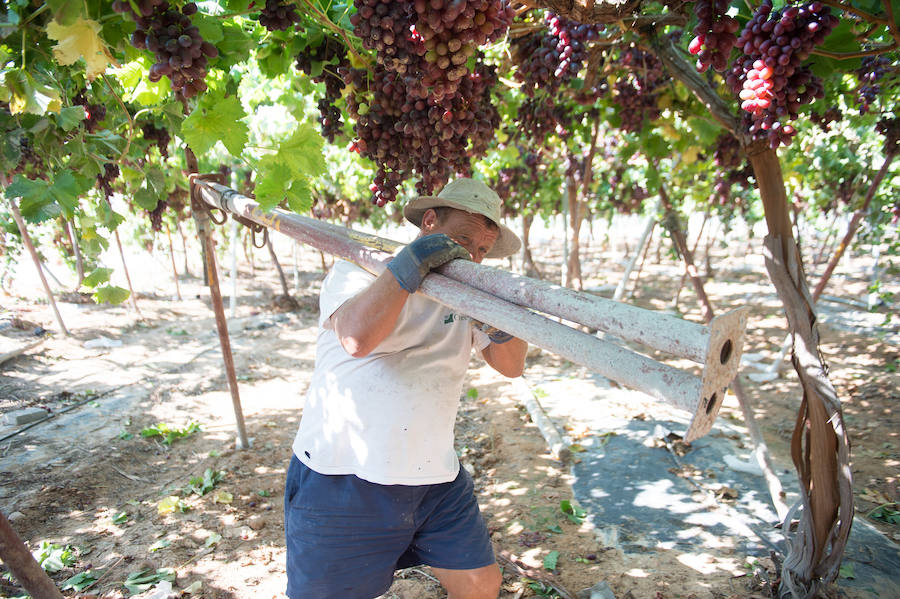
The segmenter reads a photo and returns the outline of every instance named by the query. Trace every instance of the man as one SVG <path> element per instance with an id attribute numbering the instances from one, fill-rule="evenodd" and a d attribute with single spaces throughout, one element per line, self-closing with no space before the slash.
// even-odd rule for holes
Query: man
<path id="1" fill-rule="evenodd" d="M 285 495 L 288 595 L 292 599 L 369 599 L 387 592 L 396 569 L 427 563 L 453 599 L 497 599 L 502 578 L 474 495 L 471 477 L 460 467 L 453 445 L 453 429 L 461 388 L 473 348 L 495 369 L 510 378 L 521 374 L 527 349 L 526 342 L 471 320 L 415 292 L 427 272 L 455 258 L 481 260 L 511 255 L 521 245 L 516 235 L 500 223 L 500 197 L 482 182 L 463 178 L 450 183 L 436 196 L 419 196 L 404 208 L 405 217 L 421 229 L 418 237 L 397 254 L 378 278 L 350 263 L 338 260 L 322 285 L 316 363 L 288 471 Z"/>

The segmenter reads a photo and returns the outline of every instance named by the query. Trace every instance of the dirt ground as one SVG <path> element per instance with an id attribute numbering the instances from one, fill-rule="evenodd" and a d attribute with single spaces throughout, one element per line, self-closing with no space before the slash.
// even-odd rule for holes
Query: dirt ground
<path id="1" fill-rule="evenodd" d="M 0 366 L 0 413 L 36 406 L 55 416 L 16 435 L 17 427 L 0 427 L 0 507 L 30 548 L 37 551 L 43 541 L 72 547 L 73 560 L 51 576 L 58 584 L 86 571 L 97 581 L 82 592 L 64 591 L 65 596 L 128 597 L 124 583 L 131 574 L 147 569 L 174 568 L 174 593 L 206 598 L 281 597 L 284 587 L 283 480 L 315 355 L 317 293 L 322 275 L 320 255 L 310 249 L 300 252 L 297 286 L 290 281 L 296 309 L 281 301 L 277 276 L 264 251 L 257 252 L 253 272 L 245 259 L 240 266 L 238 306 L 229 326 L 250 450 L 235 449 L 235 417 L 225 378 L 208 292 L 198 277 L 181 274 L 179 301 L 161 255 L 153 259 L 134 249 L 132 272 L 141 318 L 128 303 L 115 307 L 62 301 L 59 307 L 72 336 L 61 336 L 52 313 L 36 292 L 15 283 L 11 294 L 0 295 L 0 321 L 13 323 L 0 333 L 23 344 L 36 326 L 55 332 L 43 344 Z M 473 357 L 457 420 L 457 447 L 462 463 L 474 473 L 477 494 L 504 571 L 503 599 L 538 596 L 577 592 L 605 580 L 617 598 L 733 598 L 769 596 L 746 559 L 738 555 L 698 570 L 676 550 L 661 548 L 643 555 L 627 554 L 603 545 L 587 523 L 575 523 L 560 507 L 573 499 L 568 468 L 553 459 L 513 385 Z M 880 506 L 897 507 L 900 452 L 900 416 L 897 412 L 900 348 L 880 340 L 878 332 L 858 333 L 822 324 L 822 344 L 853 444 L 853 473 L 858 513 L 867 514 Z M 761 263 L 744 257 L 737 245 L 717 251 L 712 263 L 717 272 L 706 287 L 718 310 L 749 304 L 752 309 L 745 352 L 769 361 L 776 355 L 787 326 Z M 783 377 L 766 383 L 745 379 L 772 455 L 789 464 L 788 447 L 799 401 L 798 386 L 789 369 Z M 656 261 L 651 251 L 632 302 L 655 309 L 668 309 L 680 276 L 679 266 L 663 251 Z M 605 293 L 621 276 L 623 247 L 605 247 L 599 240 L 584 253 L 585 287 Z M 425 567 L 399 571 L 385 599 L 441 598 L 446 596 Z M 840 297 L 865 298 L 868 278 L 863 257 L 842 270 L 826 293 Z M 525 372 L 564 376 L 574 365 L 544 352 L 532 352 Z M 142 436 L 142 431 L 161 424 L 181 429 L 195 421 L 201 428 L 168 444 L 159 436 Z M 559 281 L 559 256 L 546 245 L 535 255 L 546 276 Z M 679 302 L 686 318 L 700 321 L 694 293 L 685 287 Z M 0 597 L 24 594 L 13 580 L 0 580 Z M 116 348 L 87 348 L 84 343 L 104 337 L 122 344 Z M 898 526 L 873 521 L 893 542 L 900 540 Z M 719 418 L 742 419 L 736 404 L 726 403 Z M 290 250 L 279 253 L 290 278 Z M 222 285 L 226 300 L 230 288 L 224 271 Z M 547 569 L 556 551 L 556 569 Z M 764 558 L 755 565 L 772 568 Z"/>

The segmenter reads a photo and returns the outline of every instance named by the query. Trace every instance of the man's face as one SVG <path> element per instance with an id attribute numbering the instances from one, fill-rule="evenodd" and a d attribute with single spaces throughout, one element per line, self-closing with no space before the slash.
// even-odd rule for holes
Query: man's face
<path id="1" fill-rule="evenodd" d="M 443 233 L 462 246 L 469 252 L 473 261 L 477 263 L 481 262 L 497 240 L 500 232 L 494 227 L 490 226 L 489 222 L 481 215 L 454 209 L 447 211 L 442 220 L 438 219 L 437 214 L 434 210 L 428 209 L 423 216 L 421 227 L 423 235 L 439 233 Z"/>

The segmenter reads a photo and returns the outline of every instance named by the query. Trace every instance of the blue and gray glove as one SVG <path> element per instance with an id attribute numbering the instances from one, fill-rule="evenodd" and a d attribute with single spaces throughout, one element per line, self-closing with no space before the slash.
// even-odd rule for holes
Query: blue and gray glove
<path id="1" fill-rule="evenodd" d="M 489 336 L 490 341 L 496 344 L 502 344 L 507 342 L 514 338 L 513 335 L 485 323 L 472 319 L 473 326 L 474 326 Z"/>
<path id="2" fill-rule="evenodd" d="M 433 269 L 457 258 L 470 259 L 470 255 L 467 250 L 444 234 L 433 234 L 418 238 L 409 244 L 394 257 L 387 267 L 404 289 L 410 293 L 414 293 L 419 287 L 425 276 Z"/>

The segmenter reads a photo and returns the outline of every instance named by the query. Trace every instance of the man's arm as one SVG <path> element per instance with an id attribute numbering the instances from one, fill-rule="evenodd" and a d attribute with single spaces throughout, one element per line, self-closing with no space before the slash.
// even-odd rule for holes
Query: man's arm
<path id="1" fill-rule="evenodd" d="M 521 376 L 524 370 L 524 363 L 528 347 L 527 342 L 518 338 L 513 338 L 508 341 L 501 343 L 491 342 L 482 352 L 485 359 L 490 366 L 503 375 L 512 378 Z"/>
<path id="2" fill-rule="evenodd" d="M 385 271 L 368 287 L 342 304 L 330 318 L 330 323 L 345 351 L 352 356 L 357 358 L 366 356 L 392 332 L 402 309 L 410 295 L 397 281 L 389 271 Z"/>
<path id="3" fill-rule="evenodd" d="M 416 291 L 424 277 L 434 268 L 456 258 L 469 258 L 469 252 L 442 233 L 419 237 L 401 250 L 388 264 L 387 269 L 367 288 L 342 304 L 329 319 L 343 348 L 354 358 L 365 357 L 393 331 L 400 313 L 410 294 Z"/>

